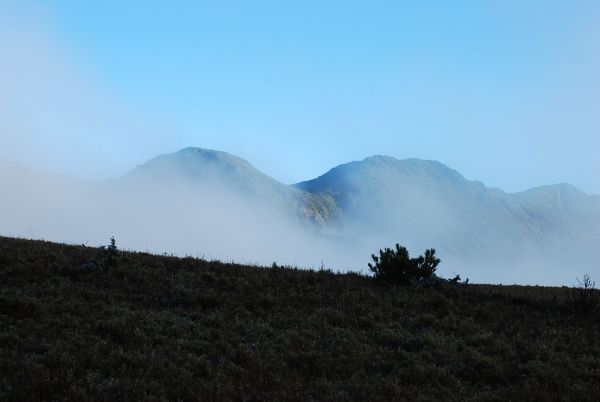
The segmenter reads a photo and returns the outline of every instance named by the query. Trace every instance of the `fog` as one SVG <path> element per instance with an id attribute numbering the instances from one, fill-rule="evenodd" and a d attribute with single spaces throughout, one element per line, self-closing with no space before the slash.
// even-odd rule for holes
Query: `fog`
<path id="1" fill-rule="evenodd" d="M 293 219 L 273 205 L 245 197 L 215 183 L 201 188 L 188 187 L 184 182 L 155 185 L 118 179 L 134 165 L 158 154 L 185 146 L 178 132 L 169 122 L 151 111 L 140 111 L 117 95 L 84 63 L 75 65 L 41 11 L 31 9 L 27 18 L 11 18 L 0 7 L 0 235 L 39 239 L 94 246 L 106 244 L 113 235 L 119 248 L 265 265 L 273 263 L 310 268 L 365 271 L 371 255 L 381 248 L 400 243 L 408 247 L 412 255 L 418 255 L 428 248 L 436 248 L 442 261 L 438 271 L 444 276 L 459 274 L 476 282 L 572 285 L 584 272 L 600 279 L 600 229 L 592 233 L 573 227 L 536 231 L 531 228 L 515 225 L 499 213 L 504 207 L 501 202 L 493 208 L 460 210 L 465 200 L 449 198 L 457 208 L 448 208 L 447 202 L 426 191 L 407 192 L 404 188 L 387 194 L 387 199 L 365 198 L 363 214 L 327 228 L 315 229 Z M 111 180 L 85 180 L 81 178 L 115 178 Z"/>
<path id="2" fill-rule="evenodd" d="M 408 247 L 412 255 L 418 255 L 428 248 L 436 248 L 442 260 L 438 272 L 446 278 L 459 273 L 463 279 L 469 278 L 473 282 L 557 285 L 573 285 L 584 272 L 598 278 L 597 252 L 590 244 L 597 239 L 572 239 L 572 244 L 563 244 L 552 251 L 552 245 L 527 243 L 523 238 L 504 238 L 491 227 L 480 233 L 468 234 L 469 229 L 439 203 L 433 200 L 418 199 L 426 214 L 408 219 L 406 214 L 388 215 L 388 226 L 378 226 L 378 231 L 364 224 L 347 222 L 331 228 L 314 229 L 287 215 L 276 207 L 239 194 L 216 184 L 193 187 L 187 182 L 149 183 L 134 180 L 82 181 L 28 170 L 18 165 L 5 163 L 0 165 L 0 185 L 3 193 L 0 202 L 0 235 L 96 246 L 105 245 L 113 235 L 121 249 L 263 265 L 279 264 L 314 269 L 324 268 L 342 272 L 348 270 L 366 272 L 371 253 L 397 242 Z M 457 245 L 470 245 L 471 249 L 461 248 Z"/>
<path id="3" fill-rule="evenodd" d="M 499 190 L 489 189 L 480 184 L 449 180 L 433 181 L 416 176 L 407 178 L 383 179 L 370 188 L 382 190 L 360 195 L 353 203 L 360 205 L 344 227 L 345 235 L 360 239 L 362 253 L 399 243 L 407 247 L 412 255 L 421 254 L 426 248 L 435 248 L 442 261 L 437 271 L 446 278 L 459 274 L 463 280 L 469 278 L 471 282 L 505 284 L 574 285 L 587 272 L 594 278 L 600 278 L 600 199 L 580 193 L 575 201 L 560 193 L 558 202 L 549 195 L 529 209 L 513 194 L 507 194 Z"/>
<path id="4" fill-rule="evenodd" d="M 270 205 L 261 205 L 215 186 L 193 191 L 183 185 L 171 185 L 167 191 L 138 183 L 133 186 L 114 180 L 97 181 L 89 178 L 118 178 L 138 163 L 181 144 L 177 131 L 168 121 L 146 111 L 141 112 L 121 98 L 96 76 L 94 69 L 84 63 L 72 64 L 73 57 L 63 45 L 43 8 L 28 7 L 26 16 L 0 5 L 0 228 L 0 235 L 39 239 L 94 246 L 106 244 L 113 235 L 120 247 L 125 249 L 194 256 L 268 265 L 273 262 L 314 268 L 334 266 L 339 269 L 359 268 L 354 256 L 339 251 L 338 241 L 315 237 L 314 232 L 273 211 Z"/>
<path id="5" fill-rule="evenodd" d="M 0 233 L 4 235 L 95 246 L 106 244 L 111 236 L 115 237 L 120 248 L 228 261 L 266 265 L 274 263 L 312 268 L 333 267 L 339 269 L 360 268 L 353 256 L 341 252 L 337 240 L 316 236 L 314 231 L 300 224 L 269 205 L 262 205 L 249 198 L 244 198 L 216 185 L 199 189 L 186 188 L 184 183 L 157 187 L 124 181 L 87 182 L 59 178 L 30 172 L 14 166 L 10 167 L 4 165 L 0 174 L 3 197 L 0 203 Z"/>
<path id="6" fill-rule="evenodd" d="M 81 178 L 106 178 L 125 173 L 133 163 L 147 159 L 163 151 L 180 145 L 178 132 L 168 120 L 155 111 L 150 112 L 125 99 L 95 71 L 84 51 L 77 54 L 64 43 L 43 7 L 27 7 L 19 12 L 0 2 L 0 160 L 10 160 L 35 169 L 50 171 Z"/>

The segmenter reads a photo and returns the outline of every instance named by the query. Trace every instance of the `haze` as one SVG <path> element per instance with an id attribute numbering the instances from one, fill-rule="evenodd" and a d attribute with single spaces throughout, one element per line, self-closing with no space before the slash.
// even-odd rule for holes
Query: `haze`
<path id="1" fill-rule="evenodd" d="M 568 183 L 590 194 L 600 194 L 600 35 L 600 3 L 589 0 L 551 4 L 543 1 L 438 2 L 410 5 L 392 1 L 360 2 L 306 2 L 285 5 L 279 2 L 224 2 L 214 5 L 191 2 L 127 1 L 84 2 L 11 0 L 0 2 L 0 154 L 3 189 L 1 234 L 98 245 L 114 235 L 124 248 L 229 259 L 245 262 L 296 264 L 311 267 L 327 265 L 336 269 L 364 269 L 369 253 L 396 242 L 398 233 L 371 239 L 339 232 L 325 239 L 246 199 L 226 195 L 221 188 L 211 188 L 211 197 L 182 188 L 167 194 L 145 187 L 118 191 L 110 184 L 152 157 L 192 146 L 221 150 L 243 157 L 271 177 L 288 184 L 314 179 L 337 165 L 377 154 L 442 161 L 472 180 L 512 193 L 547 184 Z M 572 284 L 580 265 L 542 277 L 543 265 L 534 255 L 523 254 L 512 265 L 513 274 L 477 275 L 477 268 L 447 259 L 445 270 L 473 275 L 480 281 Z M 436 247 L 435 240 L 422 233 L 404 234 L 412 252 L 421 252 L 421 246 Z M 416 200 L 430 206 L 431 227 L 443 220 L 446 228 L 455 224 L 432 200 Z M 597 237 L 576 237 L 572 242 L 587 245 Z M 339 238 L 353 237 L 349 244 Z"/>

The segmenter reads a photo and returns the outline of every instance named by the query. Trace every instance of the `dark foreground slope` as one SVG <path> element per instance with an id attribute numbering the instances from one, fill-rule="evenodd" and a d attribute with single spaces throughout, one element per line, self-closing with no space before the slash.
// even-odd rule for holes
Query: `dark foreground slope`
<path id="1" fill-rule="evenodd" d="M 600 395 L 600 321 L 597 313 L 576 314 L 568 288 L 510 287 L 474 285 L 408 289 L 387 286 L 355 274 L 342 275 L 282 268 L 261 268 L 135 253 L 110 254 L 109 250 L 0 238 L 0 400 L 255 400 L 591 400 Z"/>

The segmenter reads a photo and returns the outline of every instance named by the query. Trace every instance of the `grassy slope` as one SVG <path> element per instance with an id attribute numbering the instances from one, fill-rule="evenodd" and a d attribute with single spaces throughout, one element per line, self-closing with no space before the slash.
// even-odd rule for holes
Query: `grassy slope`
<path id="1" fill-rule="evenodd" d="M 54 399 L 65 400 L 154 400 L 506 400 L 513 399 L 590 400 L 600 395 L 600 316 L 574 314 L 565 288 L 479 286 L 405 289 L 376 283 L 364 276 L 277 268 L 261 268 L 123 252 L 115 266 L 106 266 L 107 250 L 0 238 L 0 401 Z"/>

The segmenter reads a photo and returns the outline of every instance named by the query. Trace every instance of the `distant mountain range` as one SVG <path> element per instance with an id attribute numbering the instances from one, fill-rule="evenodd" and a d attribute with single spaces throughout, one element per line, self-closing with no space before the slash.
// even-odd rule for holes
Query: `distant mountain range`
<path id="1" fill-rule="evenodd" d="M 123 178 L 96 186 L 90 183 L 85 184 L 87 189 L 101 187 L 112 194 L 110 203 L 118 204 L 127 194 L 135 194 L 133 205 L 155 205 L 148 210 L 186 211 L 189 215 L 164 215 L 164 222 L 177 221 L 182 227 L 187 224 L 202 228 L 214 214 L 213 231 L 218 231 L 219 222 L 231 226 L 220 238 L 225 239 L 240 225 L 258 227 L 266 218 L 265 211 L 272 212 L 305 231 L 321 234 L 322 238 L 349 245 L 343 253 L 353 256 L 345 264 L 379 247 L 391 246 L 398 241 L 413 250 L 421 251 L 426 247 L 435 247 L 446 260 L 455 262 L 452 267 L 463 272 L 468 265 L 473 273 L 478 269 L 491 269 L 491 261 L 497 262 L 497 270 L 513 268 L 513 273 L 505 278 L 514 278 L 517 270 L 527 270 L 527 266 L 548 267 L 548 275 L 558 278 L 573 277 L 572 273 L 600 271 L 600 197 L 586 194 L 567 184 L 545 186 L 511 194 L 465 179 L 460 173 L 438 162 L 415 159 L 399 160 L 389 156 L 376 156 L 338 166 L 315 179 L 291 185 L 285 185 L 259 171 L 246 161 L 228 153 L 198 148 L 187 148 L 178 152 L 159 156 L 134 169 Z M 269 227 L 266 231 L 277 237 L 280 230 Z M 250 246 L 244 255 L 253 258 Z M 117 214 L 130 215 L 126 210 L 120 210 Z M 220 200 L 216 203 L 207 203 L 209 199 Z M 251 232 L 244 242 L 252 241 Z M 8 175 L 13 184 L 19 181 Z M 356 263 L 361 269 L 365 260 Z M 140 196 L 139 189 L 144 189 L 144 196 Z"/>
<path id="2" fill-rule="evenodd" d="M 434 246 L 444 255 L 465 264 L 476 264 L 486 260 L 500 261 L 513 266 L 523 259 L 560 261 L 565 264 L 584 264 L 584 259 L 600 254 L 594 251 L 600 244 L 600 197 L 588 195 L 567 184 L 545 186 L 514 194 L 510 194 L 464 178 L 460 173 L 438 162 L 415 159 L 399 160 L 389 156 L 376 156 L 338 166 L 318 178 L 289 186 L 282 184 L 260 172 L 246 161 L 226 153 L 196 148 L 188 148 L 176 153 L 160 156 L 137 168 L 127 176 L 170 182 L 184 180 L 188 185 L 201 186 L 219 184 L 236 194 L 247 195 L 299 219 L 306 224 L 316 224 L 319 230 L 362 241 L 367 244 L 385 246 L 397 241 L 417 250 Z"/>
<path id="3" fill-rule="evenodd" d="M 429 238 L 447 237 L 444 233 L 452 232 L 452 239 L 459 241 L 468 240 L 470 246 L 481 244 L 486 240 L 513 239 L 513 246 L 520 244 L 523 238 L 533 238 L 544 241 L 554 236 L 572 235 L 597 231 L 600 227 L 600 197 L 588 195 L 572 186 L 565 184 L 540 187 L 510 195 L 498 189 L 485 187 L 482 183 L 467 180 L 456 171 L 438 162 L 413 159 L 400 160 L 387 156 L 374 156 L 359 162 L 353 162 L 336 167 L 320 177 L 293 186 L 311 193 L 331 195 L 347 221 L 359 223 L 374 230 L 380 228 L 409 227 L 411 232 L 424 230 Z"/>

